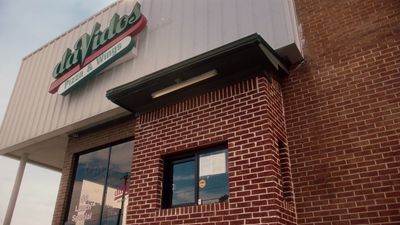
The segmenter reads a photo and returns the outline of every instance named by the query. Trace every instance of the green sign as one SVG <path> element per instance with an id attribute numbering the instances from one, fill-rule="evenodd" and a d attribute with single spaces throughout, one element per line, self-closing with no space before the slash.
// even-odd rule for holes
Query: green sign
<path id="1" fill-rule="evenodd" d="M 126 39 L 126 37 L 135 35 L 145 27 L 147 20 L 141 13 L 140 8 L 140 4 L 136 3 L 133 9 L 129 15 L 125 15 L 121 17 L 116 13 L 112 16 L 109 26 L 102 30 L 100 24 L 96 23 L 93 27 L 90 34 L 86 33 L 81 36 L 76 42 L 72 50 L 69 48 L 66 49 L 60 61 L 54 68 L 52 76 L 57 79 L 51 85 L 49 89 L 50 93 L 58 92 L 64 95 L 69 93 L 72 87 L 96 74 L 133 48 L 134 44 L 132 37 Z"/>
<path id="2" fill-rule="evenodd" d="M 62 95 L 66 95 L 70 92 L 73 87 L 76 87 L 76 84 L 81 83 L 83 81 L 88 79 L 114 62 L 133 48 L 135 44 L 134 40 L 129 35 L 122 40 L 88 64 L 68 79 L 59 87 L 58 93 Z"/>

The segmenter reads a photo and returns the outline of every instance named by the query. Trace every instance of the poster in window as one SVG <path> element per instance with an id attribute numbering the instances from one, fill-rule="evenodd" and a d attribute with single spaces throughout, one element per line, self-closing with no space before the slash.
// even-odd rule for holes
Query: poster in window
<path id="1" fill-rule="evenodd" d="M 200 177 L 214 175 L 226 173 L 226 152 L 222 151 L 224 152 L 220 152 L 211 154 L 205 154 L 200 156 L 200 171 L 199 175 Z"/>

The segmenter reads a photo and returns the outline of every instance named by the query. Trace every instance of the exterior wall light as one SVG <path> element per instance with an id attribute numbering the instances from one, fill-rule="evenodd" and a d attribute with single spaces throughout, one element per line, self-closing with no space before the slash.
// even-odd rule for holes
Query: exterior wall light
<path id="1" fill-rule="evenodd" d="M 151 94 L 152 98 L 157 98 L 175 91 L 191 85 L 202 81 L 208 79 L 217 75 L 217 70 L 214 69 L 214 70 L 209 71 L 200 75 L 194 77 L 184 81 L 160 90 L 156 91 Z"/>

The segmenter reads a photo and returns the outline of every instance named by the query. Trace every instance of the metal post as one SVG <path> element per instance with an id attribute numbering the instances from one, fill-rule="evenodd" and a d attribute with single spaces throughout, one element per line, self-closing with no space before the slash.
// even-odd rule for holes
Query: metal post
<path id="1" fill-rule="evenodd" d="M 19 191 L 22 179 L 28 156 L 28 154 L 27 153 L 23 153 L 21 158 L 15 181 L 10 199 L 5 217 L 3 225 L 10 225 L 15 206 Z"/>

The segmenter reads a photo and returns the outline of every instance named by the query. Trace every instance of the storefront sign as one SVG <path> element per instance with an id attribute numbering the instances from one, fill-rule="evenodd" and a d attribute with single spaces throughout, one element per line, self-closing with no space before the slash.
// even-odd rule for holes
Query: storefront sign
<path id="1" fill-rule="evenodd" d="M 64 82 L 59 88 L 58 93 L 62 95 L 66 95 L 75 87 L 80 83 L 85 80 L 95 75 L 108 66 L 114 62 L 123 55 L 130 51 L 135 44 L 133 39 L 129 35 L 122 40 L 88 64 Z"/>
<path id="2" fill-rule="evenodd" d="M 58 91 L 62 95 L 68 94 L 73 88 L 78 86 L 85 80 L 95 75 L 131 50 L 136 45 L 132 37 L 140 32 L 145 26 L 147 22 L 146 18 L 140 13 L 140 4 L 136 3 L 130 15 L 125 15 L 121 17 L 116 13 L 111 19 L 108 27 L 101 31 L 100 29 L 101 25 L 97 22 L 93 27 L 90 35 L 86 33 L 78 39 L 74 46 L 74 50 L 67 48 L 62 57 L 60 62 L 56 65 L 53 71 L 53 77 L 57 79 L 50 85 L 49 92 L 53 94 Z"/>

